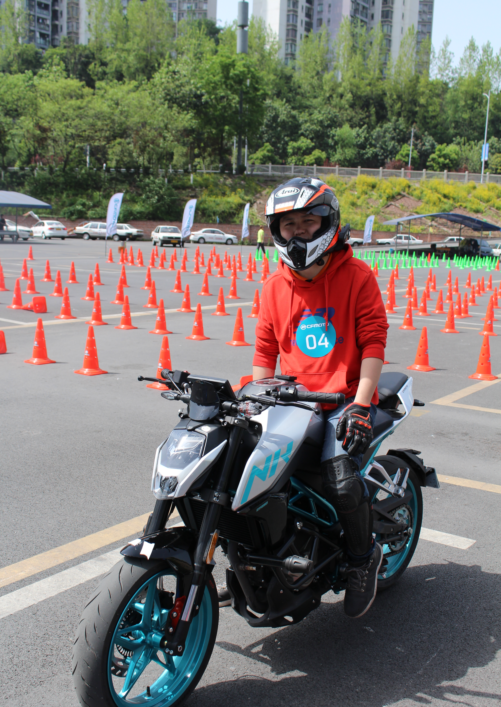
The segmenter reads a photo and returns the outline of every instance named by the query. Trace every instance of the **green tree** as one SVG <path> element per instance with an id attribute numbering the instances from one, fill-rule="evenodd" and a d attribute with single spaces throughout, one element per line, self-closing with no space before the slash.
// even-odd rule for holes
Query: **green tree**
<path id="1" fill-rule="evenodd" d="M 288 154 L 287 163 L 290 164 L 305 165 L 305 157 L 313 151 L 314 147 L 313 142 L 304 137 L 300 137 L 298 140 L 290 142 L 288 146 Z"/>
<path id="2" fill-rule="evenodd" d="M 276 157 L 274 151 L 272 147 L 269 143 L 265 143 L 260 149 L 249 157 L 249 162 L 257 164 L 263 164 L 276 163 Z"/>
<path id="3" fill-rule="evenodd" d="M 442 171 L 446 170 L 453 171 L 459 166 L 460 154 L 459 146 L 453 144 L 449 145 L 444 144 L 442 145 L 438 145 L 434 153 L 430 157 L 427 164 L 427 169 L 434 171 Z"/>

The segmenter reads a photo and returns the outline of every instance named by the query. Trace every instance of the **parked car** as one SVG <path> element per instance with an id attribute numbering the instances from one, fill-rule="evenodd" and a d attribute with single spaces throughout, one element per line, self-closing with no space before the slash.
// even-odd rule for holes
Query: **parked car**
<path id="1" fill-rule="evenodd" d="M 353 247 L 363 246 L 363 238 L 361 237 L 354 237 L 350 236 L 348 243 Z"/>
<path id="2" fill-rule="evenodd" d="M 492 244 L 492 251 L 494 256 L 501 256 L 501 242 L 497 242 L 499 243 Z"/>
<path id="3" fill-rule="evenodd" d="M 461 240 L 461 237 L 459 236 L 449 236 L 451 237 L 447 237 L 443 242 L 445 244 L 451 244 L 455 243 L 459 244 Z"/>
<path id="4" fill-rule="evenodd" d="M 89 222 L 75 228 L 74 231 L 77 235 L 82 235 L 84 240 L 106 238 L 106 223 L 98 222 Z M 113 241 L 126 240 L 135 240 L 142 237 L 144 233 L 142 230 L 134 228 L 127 224 L 117 224 L 116 228 L 117 232 L 113 237 Z"/>
<path id="5" fill-rule="evenodd" d="M 181 240 L 182 234 L 179 228 L 175 226 L 161 225 L 162 226 L 157 226 L 151 235 L 153 245 L 157 245 L 164 247 L 167 245 L 171 245 L 174 247 L 181 245 Z"/>
<path id="6" fill-rule="evenodd" d="M 32 229 L 33 237 L 38 237 L 45 239 L 59 238 L 63 241 L 68 235 L 66 227 L 58 221 L 52 220 L 41 220 L 34 225 Z"/>
<path id="7" fill-rule="evenodd" d="M 237 237 L 230 234 L 227 234 L 218 229 L 212 228 L 206 228 L 191 234 L 190 237 L 191 242 L 202 244 L 205 243 L 224 243 L 227 245 L 234 245 L 238 244 L 239 240 Z"/>
<path id="8" fill-rule="evenodd" d="M 3 240 L 5 236 L 10 237 L 13 241 L 17 241 L 20 237 L 24 240 L 28 240 L 33 234 L 31 229 L 27 227 L 18 225 L 17 228 L 15 222 L 5 218 L 6 225 L 5 229 L 0 232 L 0 240 Z"/>
<path id="9" fill-rule="evenodd" d="M 389 245 L 393 246 L 404 245 L 419 245 L 423 243 L 423 241 L 411 235 L 400 235 L 390 238 L 377 239 L 378 245 Z"/>

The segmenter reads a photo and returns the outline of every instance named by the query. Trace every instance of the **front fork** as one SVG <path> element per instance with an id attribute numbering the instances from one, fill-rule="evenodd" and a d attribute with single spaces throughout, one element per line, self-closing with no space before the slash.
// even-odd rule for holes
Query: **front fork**
<path id="1" fill-rule="evenodd" d="M 212 565 L 207 561 L 209 548 L 215 532 L 218 526 L 223 504 L 229 484 L 232 468 L 241 439 L 243 431 L 243 420 L 233 418 L 234 423 L 230 432 L 228 445 L 221 475 L 213 496 L 214 500 L 207 503 L 198 538 L 193 565 L 194 569 L 191 586 L 181 616 L 174 633 L 164 638 L 161 643 L 161 647 L 170 655 L 182 655 L 192 619 L 198 612 L 205 589 L 207 574 L 212 572 Z M 147 530 L 149 534 L 164 527 L 171 508 L 161 507 L 157 509 L 158 501 L 148 523 Z M 163 525 L 157 525 L 163 521 Z"/>

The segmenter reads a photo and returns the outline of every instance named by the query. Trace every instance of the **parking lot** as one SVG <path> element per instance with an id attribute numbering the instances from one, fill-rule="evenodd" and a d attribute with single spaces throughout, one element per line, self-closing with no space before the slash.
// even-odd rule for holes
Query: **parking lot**
<path id="1" fill-rule="evenodd" d="M 125 266 L 134 331 L 116 330 L 123 307 L 112 304 L 121 270 L 115 242 L 111 245 L 115 263 L 107 263 L 103 241 L 1 242 L 0 256 L 8 292 L 0 292 L 0 326 L 6 337 L 8 353 L 0 357 L 2 404 L 2 510 L 0 520 L 3 542 L 0 564 L 1 703 L 13 707 L 76 707 L 70 670 L 72 638 L 85 600 L 127 539 L 139 534 L 154 501 L 149 485 L 155 450 L 176 423 L 179 404 L 166 401 L 136 378 L 155 375 L 162 337 L 151 334 L 158 310 L 145 308 L 149 291 L 142 289 L 147 268 Z M 457 335 L 441 333 L 447 315 L 414 316 L 415 331 L 402 331 L 408 270 L 402 269 L 396 285 L 397 313 L 388 315 L 390 326 L 385 371 L 404 371 L 414 360 L 422 327 L 427 325 L 430 363 L 436 370 L 430 373 L 412 372 L 415 396 L 427 404 L 415 409 L 383 449 L 405 447 L 420 450 L 426 465 L 436 467 L 442 488 L 424 490 L 424 533 L 410 566 L 398 585 L 378 597 L 370 613 L 355 623 L 343 616 L 342 596 L 324 595 L 322 606 L 293 628 L 253 630 L 228 607 L 222 610 L 216 647 L 205 676 L 187 704 L 208 707 L 242 704 L 310 706 L 365 705 L 369 707 L 460 704 L 482 707 L 498 704 L 501 698 L 500 619 L 501 569 L 498 547 L 501 537 L 501 378 L 486 384 L 468 378 L 476 369 L 483 337 L 480 337 L 490 292 L 479 299 L 470 319 L 456 320 Z M 182 273 L 182 286 L 190 285 L 192 309 L 201 302 L 207 341 L 187 341 L 195 314 L 177 312 L 184 295 L 172 293 L 176 272 L 152 270 L 158 301 L 164 301 L 173 367 L 228 378 L 232 384 L 251 371 L 253 346 L 237 348 L 225 345 L 231 340 L 237 308 L 242 307 L 246 342 L 254 344 L 256 320 L 247 318 L 261 273 L 244 283 L 245 273 L 238 273 L 238 300 L 225 300 L 229 317 L 213 317 L 220 286 L 228 296 L 231 273 L 224 271 L 225 278 L 209 277 L 210 297 L 199 296 L 204 276 Z M 92 302 L 81 300 L 97 261 L 100 268 L 102 313 L 107 326 L 94 327 L 100 366 L 109 374 L 92 377 L 73 375 L 82 365 Z M 47 314 L 7 309 L 29 245 L 33 245 L 35 284 L 49 305 Z M 73 260 L 79 284 L 68 285 L 74 320 L 57 320 L 62 299 L 49 296 L 55 284 L 41 282 L 48 259 L 53 276 L 60 269 L 64 289 Z M 43 319 L 48 353 L 55 365 L 33 366 L 23 362 L 31 357 L 37 316 Z M 501 375 L 501 310 L 495 310 L 494 336 L 490 337 L 492 373 Z M 449 270 L 442 264 L 433 270 L 443 291 Z M 429 269 L 414 270 L 419 298 Z M 145 266 L 150 258 L 150 243 L 128 243 L 143 252 Z M 463 294 L 468 272 L 452 267 Z M 237 254 L 241 248 L 217 245 L 217 253 Z M 384 292 L 391 271 L 383 270 L 378 280 Z M 218 556 L 217 579 L 224 577 L 224 557 Z M 189 246 L 187 271 L 193 270 L 194 244 Z M 243 269 L 253 248 L 242 247 Z M 432 313 L 438 295 L 433 293 L 427 310 Z M 500 286 L 501 272 L 492 272 L 494 285 Z M 206 261 L 213 246 L 202 245 Z M 480 270 L 472 273 L 472 281 L 486 273 Z"/>

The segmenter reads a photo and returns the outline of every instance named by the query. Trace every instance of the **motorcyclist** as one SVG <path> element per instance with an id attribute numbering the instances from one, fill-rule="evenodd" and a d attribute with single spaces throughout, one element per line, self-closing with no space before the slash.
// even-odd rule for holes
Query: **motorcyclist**
<path id="1" fill-rule="evenodd" d="M 346 403 L 336 408 L 329 406 L 325 411 L 326 428 L 321 460 L 321 470 L 324 495 L 336 510 L 345 536 L 349 566 L 344 604 L 346 614 L 353 618 L 361 617 L 371 607 L 376 594 L 378 573 L 383 557 L 382 548 L 373 540 L 371 504 L 367 488 L 360 473 L 363 455 L 372 441 L 377 387 L 384 359 L 388 324 L 378 284 L 368 265 L 353 257 L 353 251 L 347 243 L 349 231 L 340 229 L 340 210 L 336 196 L 328 185 L 318 179 L 295 178 L 275 189 L 267 202 L 266 215 L 269 227 L 281 260 L 278 268 L 263 288 L 259 321 L 257 327 L 253 374 L 254 380 L 274 376 L 278 354 L 282 374 L 294 376 L 311 391 L 340 392 L 346 394 Z"/>

